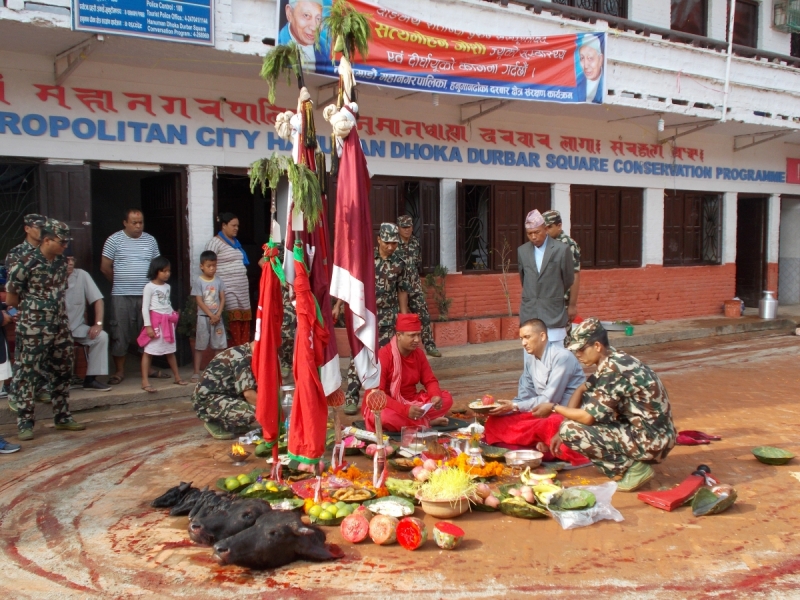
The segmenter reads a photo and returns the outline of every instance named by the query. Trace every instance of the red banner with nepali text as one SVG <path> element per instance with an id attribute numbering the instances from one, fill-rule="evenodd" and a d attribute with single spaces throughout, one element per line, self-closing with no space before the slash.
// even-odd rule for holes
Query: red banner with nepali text
<path id="1" fill-rule="evenodd" d="M 368 17 L 372 33 L 367 59 L 352 66 L 358 82 L 429 92 L 521 100 L 532 100 L 568 103 L 602 103 L 605 89 L 604 81 L 606 33 L 579 33 L 549 36 L 496 36 L 464 31 L 451 27 L 429 23 L 361 0 L 348 0 L 354 7 Z M 329 62 L 317 60 L 315 72 L 328 75 L 337 75 L 336 67 Z"/>

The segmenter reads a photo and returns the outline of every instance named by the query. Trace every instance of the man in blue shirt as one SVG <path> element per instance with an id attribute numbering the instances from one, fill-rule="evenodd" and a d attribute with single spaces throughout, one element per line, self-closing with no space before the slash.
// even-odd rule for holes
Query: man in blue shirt
<path id="1" fill-rule="evenodd" d="M 494 445 L 535 448 L 547 452 L 551 438 L 557 433 L 563 417 L 553 412 L 555 405 L 566 406 L 573 394 L 585 381 L 583 370 L 575 356 L 560 344 L 549 344 L 546 324 L 538 319 L 530 319 L 520 327 L 520 340 L 530 359 L 525 361 L 523 374 L 520 378 L 517 396 L 512 400 L 500 399 L 496 401 L 500 406 L 493 409 L 485 425 L 486 444 Z M 568 461 L 575 465 L 588 463 L 585 457 L 562 446 L 557 457 Z"/>

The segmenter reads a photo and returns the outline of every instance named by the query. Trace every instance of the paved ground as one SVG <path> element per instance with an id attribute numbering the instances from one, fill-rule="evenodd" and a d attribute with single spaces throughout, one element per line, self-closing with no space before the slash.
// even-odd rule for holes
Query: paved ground
<path id="1" fill-rule="evenodd" d="M 204 485 L 241 469 L 229 467 L 225 443 L 211 440 L 193 417 L 186 399 L 160 400 L 79 414 L 91 426 L 83 433 L 37 429 L 37 438 L 17 454 L 0 456 L 0 552 L 3 556 L 0 588 L 8 598 L 170 598 L 291 597 L 464 598 L 508 596 L 691 598 L 720 597 L 800 597 L 800 462 L 777 468 L 758 464 L 748 450 L 766 443 L 800 452 L 797 363 L 800 356 L 800 338 L 763 333 L 671 343 L 635 351 L 662 375 L 673 400 L 677 427 L 717 433 L 725 439 L 710 446 L 676 448 L 658 471 L 650 489 L 677 484 L 700 463 L 709 464 L 717 477 L 739 489 L 739 502 L 726 514 L 695 519 L 687 508 L 667 514 L 638 502 L 634 496 L 617 493 L 613 502 L 626 518 L 623 523 L 603 522 L 587 528 L 563 532 L 553 520 L 525 521 L 496 514 L 472 513 L 458 519 L 468 538 L 458 552 L 440 552 L 432 542 L 413 554 L 397 546 L 345 545 L 336 530 L 330 530 L 329 540 L 342 545 L 347 557 L 333 564 L 297 563 L 273 572 L 252 573 L 235 567 L 217 567 L 206 549 L 187 542 L 185 518 L 171 518 L 148 507 L 149 500 L 182 479 Z M 487 391 L 502 396 L 512 392 L 518 375 L 514 362 L 479 369 L 455 368 L 440 371 L 439 376 L 462 405 Z M 593 469 L 583 469 L 564 478 L 569 483 L 603 482 Z M 3 425 L 0 433 L 13 435 L 13 426 Z"/>

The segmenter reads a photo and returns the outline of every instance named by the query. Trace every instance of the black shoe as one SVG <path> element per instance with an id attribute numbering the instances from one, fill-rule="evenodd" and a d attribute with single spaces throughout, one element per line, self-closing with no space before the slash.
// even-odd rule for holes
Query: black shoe
<path id="1" fill-rule="evenodd" d="M 94 379 L 91 383 L 85 384 L 82 387 L 87 390 L 92 390 L 96 391 L 107 392 L 111 390 L 111 386 L 100 382 Z"/>

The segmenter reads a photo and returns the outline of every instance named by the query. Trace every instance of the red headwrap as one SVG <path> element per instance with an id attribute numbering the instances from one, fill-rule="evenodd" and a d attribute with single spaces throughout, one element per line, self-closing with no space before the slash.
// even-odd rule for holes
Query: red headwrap
<path id="1" fill-rule="evenodd" d="M 422 330 L 422 325 L 418 315 L 411 313 L 402 313 L 397 316 L 396 329 L 397 332 L 418 332 Z"/>

